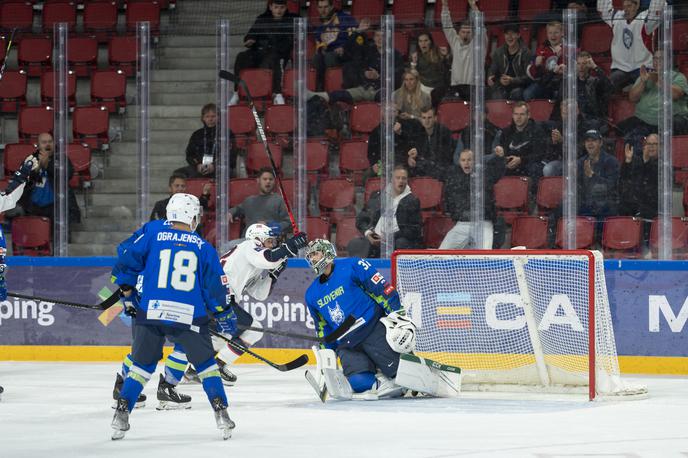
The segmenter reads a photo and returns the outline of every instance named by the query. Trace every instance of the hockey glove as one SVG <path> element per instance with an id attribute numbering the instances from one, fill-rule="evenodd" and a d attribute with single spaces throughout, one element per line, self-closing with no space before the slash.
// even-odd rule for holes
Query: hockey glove
<path id="1" fill-rule="evenodd" d="M 269 274 L 272 280 L 273 285 L 277 280 L 280 274 L 286 269 L 287 261 L 285 260 L 277 267 L 269 271 Z"/>
<path id="2" fill-rule="evenodd" d="M 306 233 L 299 232 L 280 246 L 271 250 L 265 250 L 264 253 L 265 258 L 270 262 L 276 262 L 288 257 L 293 257 L 298 255 L 298 249 L 307 247 L 308 242 Z"/>
<path id="3" fill-rule="evenodd" d="M 298 232 L 292 237 L 286 241 L 285 245 L 288 250 L 292 256 L 297 256 L 299 249 L 307 247 L 308 243 L 307 235 L 302 232 Z"/>
<path id="4" fill-rule="evenodd" d="M 232 307 L 229 307 L 215 314 L 215 318 L 217 323 L 217 331 L 223 334 L 228 334 L 234 336 L 237 332 L 237 316 Z"/>
<path id="5" fill-rule="evenodd" d="M 5 263 L 1 264 L 0 265 L 0 301 L 5 301 L 7 298 L 7 288 L 5 278 L 5 273 L 7 268 Z"/>
<path id="6" fill-rule="evenodd" d="M 136 317 L 137 309 L 140 305 L 140 297 L 137 291 L 128 285 L 123 285 L 120 287 L 121 293 L 121 301 L 124 307 L 123 311 L 125 315 L 135 318 Z M 123 293 L 127 291 L 131 291 L 131 293 L 127 298 Z"/>
<path id="7" fill-rule="evenodd" d="M 389 345 L 395 352 L 402 353 L 410 353 L 415 349 L 417 329 L 412 320 L 402 312 L 391 312 L 388 316 L 380 318 L 380 320 L 386 328 L 386 339 Z"/>

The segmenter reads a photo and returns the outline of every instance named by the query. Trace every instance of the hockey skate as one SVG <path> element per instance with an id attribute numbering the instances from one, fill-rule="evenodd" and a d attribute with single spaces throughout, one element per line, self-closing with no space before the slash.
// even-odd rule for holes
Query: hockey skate
<path id="1" fill-rule="evenodd" d="M 229 365 L 220 359 L 216 357 L 216 362 L 217 362 L 222 380 L 224 385 L 229 386 L 234 386 L 237 380 L 237 376 L 229 370 Z"/>
<path id="2" fill-rule="evenodd" d="M 113 390 L 113 399 L 114 401 L 112 406 L 113 410 L 117 408 L 117 402 L 119 398 L 120 392 L 123 386 L 124 382 L 123 378 L 122 378 L 121 374 L 117 373 L 116 377 L 116 381 Z M 145 394 L 140 394 L 134 407 L 135 408 L 141 408 L 145 406 L 145 402 L 147 398 Z"/>
<path id="3" fill-rule="evenodd" d="M 165 381 L 164 375 L 160 374 L 159 384 L 157 390 L 157 398 L 159 402 L 158 406 L 155 408 L 158 410 L 166 410 L 187 409 L 191 409 L 191 397 L 185 394 L 178 393 L 175 386 Z"/>
<path id="4" fill-rule="evenodd" d="M 190 365 L 189 365 L 186 370 L 183 377 L 182 383 L 186 383 L 190 384 L 195 383 L 199 384 L 202 382 L 201 381 L 195 369 Z"/>
<path id="5" fill-rule="evenodd" d="M 223 440 L 227 440 L 232 437 L 232 432 L 236 425 L 230 418 L 227 411 L 227 407 L 219 397 L 215 397 L 211 402 L 212 407 L 214 411 L 215 418 L 217 426 L 222 432 Z"/>
<path id="6" fill-rule="evenodd" d="M 119 440 L 124 438 L 125 434 L 130 428 L 129 421 L 128 423 L 129 413 L 128 404 L 127 399 L 121 398 L 117 400 L 117 405 L 111 425 L 114 430 L 111 437 L 112 440 Z"/>
<path id="7" fill-rule="evenodd" d="M 394 379 L 390 379 L 381 373 L 376 374 L 377 382 L 377 394 L 378 398 L 392 398 L 401 397 L 405 394 L 406 390 L 402 387 L 396 384 Z"/>

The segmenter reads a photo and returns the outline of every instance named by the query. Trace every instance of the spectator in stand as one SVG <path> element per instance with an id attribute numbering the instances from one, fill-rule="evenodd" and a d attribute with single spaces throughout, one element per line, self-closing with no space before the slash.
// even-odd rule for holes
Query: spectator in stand
<path id="1" fill-rule="evenodd" d="M 527 72 L 527 68 L 531 60 L 531 52 L 523 43 L 520 37 L 520 30 L 518 24 L 507 24 L 504 28 L 504 34 L 505 44 L 493 52 L 487 80 L 488 90 L 488 99 L 505 99 L 515 101 L 523 100 L 523 92 L 530 82 Z"/>
<path id="2" fill-rule="evenodd" d="M 639 11 L 640 5 L 639 0 L 623 0 L 622 10 L 614 10 L 612 0 L 597 0 L 597 10 L 602 18 L 612 29 L 611 57 L 612 61 L 610 79 L 616 92 L 619 92 L 625 87 L 637 79 L 642 66 L 647 67 L 652 67 L 651 36 L 659 24 L 659 19 L 662 9 L 666 7 L 666 0 L 652 0 L 649 9 L 644 11 Z"/>
<path id="3" fill-rule="evenodd" d="M 578 188 L 579 214 L 585 216 L 594 216 L 600 223 L 605 217 L 617 215 L 619 200 L 618 196 L 619 164 L 614 156 L 603 150 L 603 138 L 598 130 L 590 130 L 585 133 L 585 148 L 587 155 L 579 159 L 578 176 Z"/>
<path id="4" fill-rule="evenodd" d="M 241 70 L 248 68 L 266 68 L 272 70 L 273 81 L 272 88 L 274 95 L 273 102 L 277 105 L 285 103 L 282 93 L 282 76 L 283 70 L 291 58 L 294 39 L 293 33 L 294 29 L 294 20 L 298 15 L 287 11 L 287 0 L 270 0 L 267 10 L 258 16 L 251 28 L 244 38 L 244 46 L 249 49 L 237 54 L 234 70 L 236 76 L 240 75 Z M 235 91 L 230 102 L 230 106 L 239 102 L 238 85 L 235 85 Z"/>
<path id="5" fill-rule="evenodd" d="M 439 248 L 444 249 L 462 249 L 466 248 L 489 249 L 502 247 L 504 239 L 504 221 L 500 218 L 499 225 L 495 206 L 493 189 L 501 174 L 493 160 L 486 161 L 484 179 L 484 220 L 481 225 L 483 234 L 482 244 L 478 247 L 471 237 L 471 209 L 473 198 L 471 191 L 471 176 L 474 164 L 474 153 L 469 149 L 464 149 L 459 156 L 459 166 L 452 169 L 447 179 L 444 194 L 445 209 L 455 223 L 454 227 L 447 232 Z M 499 234 L 494 233 L 498 227 Z"/>
<path id="6" fill-rule="evenodd" d="M 453 139 L 451 131 L 445 126 L 437 122 L 437 117 L 434 107 L 429 107 L 421 113 L 420 121 L 424 129 L 424 134 L 421 140 L 417 143 L 418 156 L 414 159 L 414 163 L 417 169 L 416 174 L 433 177 L 444 181 L 449 172 L 453 167 L 453 156 L 456 145 L 456 141 Z"/>
<path id="7" fill-rule="evenodd" d="M 577 84 L 578 104 L 581 113 L 586 119 L 598 121 L 601 124 L 607 120 L 609 103 L 609 99 L 613 89 L 612 83 L 606 75 L 603 69 L 597 66 L 589 52 L 581 51 L 576 58 L 578 80 Z"/>
<path id="8" fill-rule="evenodd" d="M 54 205 L 56 189 L 54 150 L 54 140 L 50 133 L 45 132 L 40 134 L 37 139 L 38 147 L 36 151 L 25 158 L 18 171 L 13 174 L 7 187 L 3 192 L 8 195 L 21 184 L 26 183 L 23 193 L 18 202 L 18 207 L 20 207 L 14 215 L 6 216 L 18 216 L 22 214 L 30 216 L 37 216 L 48 217 L 54 224 Z M 81 219 L 80 210 L 73 190 L 67 185 L 68 223 L 80 223 Z M 74 175 L 74 167 L 71 160 L 67 160 L 67 181 Z"/>
<path id="9" fill-rule="evenodd" d="M 416 170 L 415 158 L 418 156 L 418 149 L 423 138 L 423 126 L 417 119 L 403 119 L 399 117 L 399 109 L 395 105 L 395 122 L 393 127 L 394 135 L 394 144 L 395 152 L 394 161 L 395 165 L 399 164 L 403 164 L 412 169 L 412 176 Z M 367 153 L 369 162 L 371 167 L 364 175 L 364 180 L 373 176 L 379 176 L 384 172 L 382 162 L 381 164 L 382 154 L 381 150 L 382 144 L 382 124 L 379 124 L 371 133 L 368 138 L 368 146 Z"/>
<path id="10" fill-rule="evenodd" d="M 419 199 L 413 194 L 408 184 L 408 171 L 404 165 L 396 165 L 393 171 L 392 180 L 385 188 L 385 193 L 391 193 L 392 211 L 392 221 L 387 222 L 385 217 L 381 216 L 381 210 L 382 200 L 385 196 L 379 190 L 373 193 L 370 198 L 356 218 L 356 226 L 365 237 L 352 239 L 346 247 L 350 257 L 380 257 L 381 249 L 381 243 L 385 240 L 384 231 L 389 225 L 393 229 L 394 249 L 401 249 L 422 248 L 422 220 Z"/>
<path id="11" fill-rule="evenodd" d="M 530 117 L 528 104 L 524 102 L 516 102 L 512 109 L 512 124 L 502 131 L 499 145 L 495 148 L 494 152 L 497 157 L 497 163 L 504 166 L 506 175 L 528 176 L 531 180 L 532 189 L 536 189 L 537 182 L 542 175 L 544 166 L 543 162 L 546 151 L 546 134 Z"/>
<path id="12" fill-rule="evenodd" d="M 340 66 L 346 61 L 345 52 L 345 45 L 355 32 L 363 33 L 368 30 L 370 23 L 367 18 L 362 19 L 359 25 L 351 15 L 334 9 L 333 0 L 317 0 L 317 6 L 320 17 L 320 22 L 314 32 L 316 43 L 315 54 L 313 58 L 313 64 L 316 70 L 316 91 L 324 91 L 324 81 L 326 68 Z M 363 36 L 359 34 L 360 40 L 364 40 Z"/>
<path id="13" fill-rule="evenodd" d="M 529 101 L 535 99 L 558 99 L 560 95 L 562 76 L 565 70 L 565 66 L 563 62 L 563 55 L 562 24 L 558 21 L 552 21 L 546 25 L 547 38 L 542 45 L 538 46 L 535 56 L 531 63 L 527 69 L 527 73 L 532 81 L 525 90 L 523 94 L 524 100 Z"/>
<path id="14" fill-rule="evenodd" d="M 572 9 L 576 10 L 577 33 L 579 43 L 581 38 L 584 24 L 593 20 L 597 20 L 597 13 L 591 14 L 591 11 L 594 11 L 596 0 L 553 0 L 551 10 L 536 16 L 532 24 L 532 36 L 538 36 L 539 29 L 542 24 L 546 24 L 555 21 L 564 21 L 563 12 L 567 9 Z"/>
<path id="15" fill-rule="evenodd" d="M 395 91 L 392 96 L 396 106 L 400 107 L 399 117 L 402 119 L 419 119 L 422 112 L 431 106 L 431 100 L 429 95 L 421 90 L 421 86 L 419 78 L 419 73 L 414 69 L 406 69 L 403 74 L 403 82 L 400 88 Z"/>
<path id="16" fill-rule="evenodd" d="M 291 225 L 284 201 L 279 193 L 274 193 L 275 181 L 275 176 L 271 168 L 265 167 L 260 170 L 258 176 L 257 181 L 259 193 L 248 197 L 240 204 L 230 209 L 229 214 L 229 222 L 232 223 L 239 218 L 243 218 L 244 227 L 248 227 L 253 224 L 260 222 L 272 226 L 273 221 L 278 223 L 281 229 L 281 233 L 287 233 L 291 231 Z"/>
<path id="17" fill-rule="evenodd" d="M 662 65 L 662 51 L 655 51 L 653 59 L 654 68 L 641 67 L 639 76 L 628 95 L 630 101 L 636 103 L 634 116 L 621 121 L 617 127 L 627 140 L 627 142 L 631 142 L 636 150 L 640 150 L 641 146 L 634 139 L 643 137 L 650 133 L 658 133 L 658 118 L 662 105 L 660 98 L 660 90 L 658 82 L 658 70 Z M 671 90 L 673 101 L 673 135 L 681 135 L 688 133 L 688 81 L 685 75 L 672 69 L 671 74 L 672 83 Z"/>
<path id="18" fill-rule="evenodd" d="M 658 215 L 658 161 L 659 139 L 658 134 L 649 134 L 643 143 L 642 154 L 634 154 L 634 150 L 632 145 L 626 143 L 624 151 L 625 155 L 620 171 L 619 193 L 620 197 L 619 215 L 637 216 L 648 222 Z M 646 239 L 650 225 L 646 223 Z"/>
<path id="19" fill-rule="evenodd" d="M 168 180 L 168 185 L 170 196 L 155 203 L 150 217 L 150 221 L 162 219 L 166 219 L 166 208 L 171 196 L 178 193 L 186 193 L 187 184 L 185 175 L 173 173 Z M 204 211 L 207 211 L 209 207 L 209 203 L 211 187 L 211 183 L 206 183 L 203 187 L 201 196 L 199 196 L 199 201 Z M 198 229 L 196 232 L 201 233 Z"/>
<path id="20" fill-rule="evenodd" d="M 433 89 L 441 87 L 447 86 L 449 82 L 448 78 L 451 58 L 449 51 L 445 46 L 436 47 L 434 41 L 430 32 L 424 31 L 418 35 L 416 42 L 416 48 L 411 54 L 411 67 L 418 71 L 420 78 L 421 90 L 429 95 L 431 94 Z"/>
<path id="21" fill-rule="evenodd" d="M 352 58 L 343 65 L 343 84 L 346 89 L 329 92 L 310 92 L 308 97 L 319 96 L 329 102 L 339 102 L 354 103 L 360 101 L 379 101 L 381 84 L 380 77 L 382 71 L 381 66 L 383 47 L 383 35 L 381 30 L 375 30 L 372 43 L 364 38 L 362 34 L 356 34 L 349 43 L 349 53 Z M 398 51 L 394 50 L 395 73 L 394 78 L 394 87 L 398 88 L 401 84 L 401 78 L 404 70 L 403 63 L 403 58 Z"/>
<path id="22" fill-rule="evenodd" d="M 435 89 L 432 94 L 433 105 L 437 106 L 444 97 L 458 98 L 464 100 L 471 100 L 470 89 L 474 82 L 473 69 L 473 52 L 471 44 L 473 37 L 472 24 L 468 21 L 462 23 L 457 33 L 454 27 L 448 5 L 447 0 L 442 0 L 441 18 L 443 30 L 452 51 L 452 60 L 450 84 L 449 88 L 445 87 Z M 477 0 L 467 0 L 471 10 L 478 10 Z M 487 50 L 488 41 L 487 32 L 483 38 L 485 45 L 483 49 Z M 484 57 L 479 64 L 484 66 Z"/>

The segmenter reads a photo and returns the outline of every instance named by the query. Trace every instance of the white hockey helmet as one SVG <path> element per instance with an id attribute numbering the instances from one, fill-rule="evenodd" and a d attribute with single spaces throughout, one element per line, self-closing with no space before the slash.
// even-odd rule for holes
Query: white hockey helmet
<path id="1" fill-rule="evenodd" d="M 268 226 L 260 223 L 250 225 L 246 230 L 245 235 L 246 239 L 250 240 L 257 239 L 264 247 L 266 241 L 273 238 L 273 244 L 276 243 L 277 236 L 272 229 Z"/>
<path id="2" fill-rule="evenodd" d="M 332 263 L 336 257 L 336 250 L 333 244 L 329 241 L 325 239 L 313 239 L 308 245 L 306 249 L 306 258 L 316 275 L 322 274 L 326 267 L 328 265 Z M 316 252 L 322 253 L 322 257 L 316 261 L 312 261 L 312 254 Z"/>
<path id="3" fill-rule="evenodd" d="M 190 194 L 182 193 L 178 193 L 171 196 L 166 207 L 167 220 L 171 222 L 178 222 L 190 225 L 191 231 L 195 231 L 201 219 L 202 213 L 202 208 L 198 198 Z"/>

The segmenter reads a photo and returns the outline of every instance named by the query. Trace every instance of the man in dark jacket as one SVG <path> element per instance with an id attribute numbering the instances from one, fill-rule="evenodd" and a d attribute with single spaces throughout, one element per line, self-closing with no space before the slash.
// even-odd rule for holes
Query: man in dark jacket
<path id="1" fill-rule="evenodd" d="M 408 185 L 408 170 L 402 165 L 397 165 L 394 169 L 391 183 L 386 186 L 386 191 L 391 193 L 392 207 L 391 212 L 393 216 L 390 221 L 381 216 L 381 206 L 384 195 L 381 191 L 375 191 L 363 209 L 356 217 L 356 227 L 365 236 L 351 240 L 347 246 L 348 256 L 363 257 L 380 257 L 381 249 L 381 244 L 384 239 L 384 231 L 391 229 L 393 233 L 394 245 L 395 249 L 422 248 L 422 219 L 419 199 L 411 193 L 411 189 Z"/>
<path id="2" fill-rule="evenodd" d="M 616 158 L 604 151 L 602 137 L 598 130 L 590 130 L 585 133 L 585 148 L 588 154 L 579 160 L 578 173 L 578 186 L 579 214 L 596 217 L 598 221 L 602 221 L 605 217 L 617 215 L 619 200 L 618 190 L 619 172 L 619 164 Z"/>
<path id="3" fill-rule="evenodd" d="M 251 28 L 244 38 L 244 46 L 249 49 L 238 54 L 235 61 L 234 74 L 238 76 L 243 68 L 266 68 L 272 70 L 273 81 L 272 86 L 275 104 L 284 104 L 284 99 L 282 95 L 282 72 L 291 57 L 294 39 L 293 35 L 294 19 L 299 15 L 287 12 L 287 0 L 271 0 L 267 10 L 258 16 Z M 231 104 L 238 102 L 238 96 L 232 96 Z"/>
<path id="4" fill-rule="evenodd" d="M 438 179 L 444 181 L 449 171 L 453 166 L 453 156 L 456 145 L 456 141 L 453 139 L 451 131 L 445 126 L 437 122 L 437 116 L 434 108 L 431 107 L 422 112 L 420 121 L 424 129 L 421 137 L 417 141 L 417 157 L 409 157 L 410 161 L 409 166 L 416 169 L 412 174 L 423 176 L 430 176 Z"/>
<path id="5" fill-rule="evenodd" d="M 620 180 L 619 184 L 620 204 L 619 215 L 637 216 L 646 220 L 650 220 L 658 216 L 658 156 L 659 138 L 657 134 L 650 134 L 644 139 L 642 154 L 634 154 L 634 148 L 629 144 L 625 144 L 625 158 L 620 170 Z"/>
<path id="6" fill-rule="evenodd" d="M 598 121 L 601 124 L 607 121 L 609 102 L 610 96 L 614 88 L 610 80 L 606 75 L 603 69 L 597 66 L 589 52 L 582 51 L 577 55 L 578 92 L 578 104 L 582 115 L 587 119 Z"/>
<path id="7" fill-rule="evenodd" d="M 532 57 L 529 50 L 520 39 L 520 30 L 517 24 L 507 24 L 504 28 L 505 44 L 494 51 L 492 55 L 487 82 L 489 89 L 488 98 L 493 99 L 505 99 L 517 101 L 523 100 L 523 91 L 531 82 L 527 74 L 527 69 Z"/>

